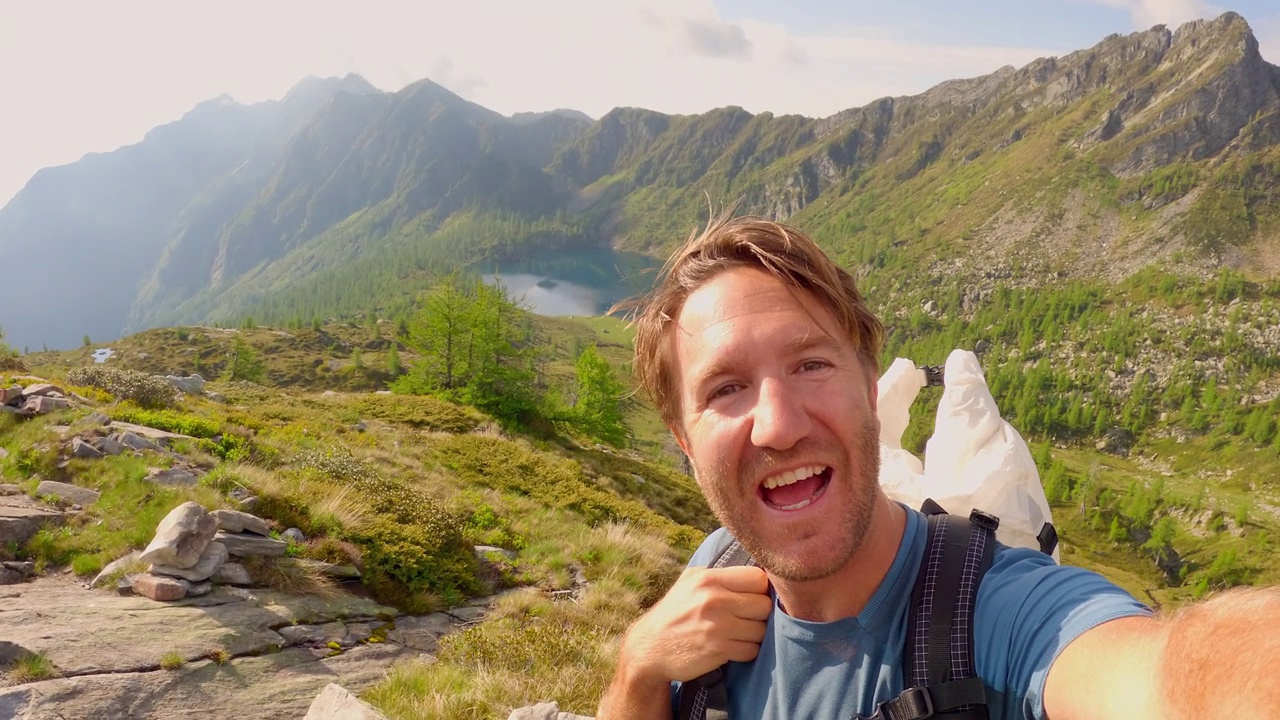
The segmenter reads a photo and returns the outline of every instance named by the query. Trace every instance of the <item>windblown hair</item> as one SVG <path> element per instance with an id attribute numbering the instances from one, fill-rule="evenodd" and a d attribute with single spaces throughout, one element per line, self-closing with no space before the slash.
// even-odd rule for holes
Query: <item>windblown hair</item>
<path id="1" fill-rule="evenodd" d="M 874 378 L 878 373 L 878 360 L 883 338 L 883 326 L 866 306 L 852 276 L 834 263 L 810 237 L 792 227 L 755 216 L 732 217 L 728 212 L 712 219 L 701 233 L 695 231 L 664 265 L 654 289 L 647 295 L 614 308 L 631 310 L 636 333 L 634 375 L 657 407 L 666 425 L 679 429 L 680 402 L 679 375 L 673 365 L 669 334 L 689 295 L 719 273 L 738 267 L 757 268 L 773 275 L 792 288 L 805 291 L 835 316 Z"/>

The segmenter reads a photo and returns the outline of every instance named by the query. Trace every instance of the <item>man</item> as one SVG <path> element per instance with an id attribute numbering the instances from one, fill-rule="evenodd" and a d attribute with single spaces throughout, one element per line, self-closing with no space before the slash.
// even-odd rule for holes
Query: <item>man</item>
<path id="1" fill-rule="evenodd" d="M 696 470 L 697 482 L 724 528 L 710 535 L 671 590 L 629 629 L 621 646 L 617 671 L 597 713 L 604 720 L 672 717 L 674 689 L 725 664 L 730 718 L 847 718 L 867 715 L 903 690 L 902 656 L 910 592 L 923 551 L 925 529 L 921 514 L 887 499 L 878 486 L 877 364 L 883 330 L 863 303 L 853 280 L 800 231 L 762 219 L 721 217 L 674 254 L 636 320 L 636 373 Z M 1038 552 L 999 546 L 977 595 L 974 636 L 977 671 L 986 686 L 990 718 L 1115 719 L 1280 717 L 1280 599 L 1274 591 L 1234 592 L 1162 619 L 1093 572 L 1058 566 Z M 705 568 L 734 538 L 744 546 L 760 567 Z"/>

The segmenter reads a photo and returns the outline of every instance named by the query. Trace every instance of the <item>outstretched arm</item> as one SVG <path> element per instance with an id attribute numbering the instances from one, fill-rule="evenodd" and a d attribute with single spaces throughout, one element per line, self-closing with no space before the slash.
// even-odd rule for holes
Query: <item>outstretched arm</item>
<path id="1" fill-rule="evenodd" d="M 615 678 L 600 703 L 596 717 L 608 720 L 655 720 L 671 718 L 671 682 L 697 678 L 731 660 L 746 662 L 756 657 L 773 604 L 764 572 L 757 567 L 744 566 L 718 569 L 688 568 L 663 598 L 629 628 L 622 643 Z"/>
<path id="2" fill-rule="evenodd" d="M 1280 682 L 1275 681 L 1280 659 L 1280 588 L 1231 590 L 1161 618 L 1130 617 L 1105 623 L 1081 635 L 1065 648 L 1048 672 L 1044 698 L 1045 711 L 1051 720 L 1113 719 L 1118 720 L 1203 720 L 1249 718 L 1280 718 Z"/>

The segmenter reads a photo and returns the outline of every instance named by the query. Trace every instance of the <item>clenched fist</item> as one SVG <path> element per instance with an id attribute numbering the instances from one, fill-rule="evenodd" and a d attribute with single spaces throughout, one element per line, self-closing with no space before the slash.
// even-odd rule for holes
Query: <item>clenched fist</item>
<path id="1" fill-rule="evenodd" d="M 670 717 L 670 681 L 688 681 L 707 673 L 729 661 L 748 662 L 756 657 L 766 629 L 766 623 L 773 606 L 766 574 L 759 567 L 742 566 L 725 568 L 688 568 L 662 599 L 632 625 L 622 644 L 617 674 L 599 709 L 598 717 L 612 719 Z"/>

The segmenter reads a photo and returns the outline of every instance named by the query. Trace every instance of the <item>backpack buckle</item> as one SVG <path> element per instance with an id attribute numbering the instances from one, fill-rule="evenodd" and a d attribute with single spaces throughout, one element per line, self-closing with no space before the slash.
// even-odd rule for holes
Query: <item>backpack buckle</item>
<path id="1" fill-rule="evenodd" d="M 907 688 L 896 698 L 883 705 L 893 704 L 892 710 L 884 713 L 886 717 L 895 720 L 924 720 L 935 716 L 935 709 L 930 692 L 927 687 L 916 686 Z M 882 710 L 890 710 L 882 705 Z"/>
<path id="2" fill-rule="evenodd" d="M 924 373 L 925 379 L 924 387 L 944 387 L 944 366 L 940 365 L 925 365 L 918 368 Z"/>
<path id="3" fill-rule="evenodd" d="M 999 517 L 976 508 L 971 511 L 969 520 L 976 525 L 988 530 L 993 533 L 998 529 L 1000 522 Z"/>

